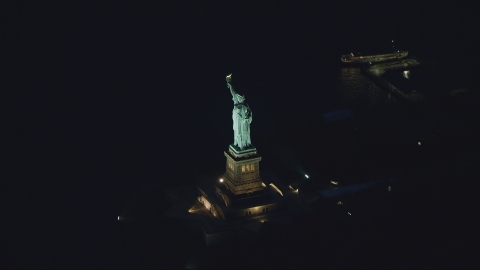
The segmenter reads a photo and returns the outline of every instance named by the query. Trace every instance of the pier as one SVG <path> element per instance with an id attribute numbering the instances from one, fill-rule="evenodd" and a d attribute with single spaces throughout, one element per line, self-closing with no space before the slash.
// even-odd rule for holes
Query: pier
<path id="1" fill-rule="evenodd" d="M 383 87 L 392 92 L 405 99 L 412 101 L 417 101 L 422 99 L 422 96 L 415 90 L 411 88 L 408 84 L 400 82 L 392 83 L 395 78 L 393 74 L 387 71 L 405 70 L 409 70 L 419 66 L 420 64 L 417 60 L 413 59 L 405 59 L 399 61 L 376 64 L 372 66 L 363 68 L 362 69 L 363 72 L 374 81 Z"/>

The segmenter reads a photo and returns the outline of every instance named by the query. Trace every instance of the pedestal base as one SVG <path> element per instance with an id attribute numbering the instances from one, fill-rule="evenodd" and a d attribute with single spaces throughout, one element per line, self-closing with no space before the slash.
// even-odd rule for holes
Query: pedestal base
<path id="1" fill-rule="evenodd" d="M 231 144 L 228 150 L 224 152 L 226 159 L 226 170 L 223 177 L 223 181 L 212 186 L 207 186 L 199 187 L 199 195 L 198 200 L 216 217 L 227 219 L 231 219 L 241 217 L 247 217 L 266 214 L 270 211 L 278 210 L 281 204 L 282 198 L 274 188 L 265 185 L 260 176 L 259 163 L 261 159 L 255 147 L 251 145 L 243 149 Z"/>
<path id="2" fill-rule="evenodd" d="M 274 189 L 269 186 L 262 190 L 249 194 L 235 195 L 228 190 L 222 183 L 215 185 L 198 187 L 199 191 L 199 195 L 198 200 L 211 212 L 213 216 L 226 220 L 230 220 L 238 218 L 245 218 L 262 215 L 266 215 L 272 212 L 276 212 L 282 208 L 282 198 Z"/>

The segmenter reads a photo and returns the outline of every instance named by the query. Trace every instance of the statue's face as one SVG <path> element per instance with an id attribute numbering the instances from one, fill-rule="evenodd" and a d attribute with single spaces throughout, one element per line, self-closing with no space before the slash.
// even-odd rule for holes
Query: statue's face
<path id="1" fill-rule="evenodd" d="M 237 98 L 239 102 L 242 102 L 246 99 L 242 96 L 237 94 Z"/>

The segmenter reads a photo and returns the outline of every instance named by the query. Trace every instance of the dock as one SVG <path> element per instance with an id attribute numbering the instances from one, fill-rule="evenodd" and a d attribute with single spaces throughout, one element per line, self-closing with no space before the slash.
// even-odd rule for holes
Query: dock
<path id="1" fill-rule="evenodd" d="M 393 83 L 394 77 L 387 71 L 409 70 L 420 66 L 420 64 L 417 60 L 413 59 L 404 59 L 399 61 L 376 64 L 372 66 L 368 67 L 362 68 L 362 71 L 370 78 L 381 86 L 399 96 L 405 99 L 412 101 L 417 101 L 422 99 L 422 97 L 417 91 L 413 89 L 409 89 L 409 86 L 404 83 L 402 88 L 402 82 Z"/>

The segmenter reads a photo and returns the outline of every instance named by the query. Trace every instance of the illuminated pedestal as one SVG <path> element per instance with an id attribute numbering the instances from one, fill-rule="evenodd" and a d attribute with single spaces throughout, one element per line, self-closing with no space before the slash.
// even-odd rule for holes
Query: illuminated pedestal
<path id="1" fill-rule="evenodd" d="M 241 150 L 234 146 L 230 145 L 228 152 L 224 152 L 226 159 L 226 172 L 224 173 L 223 182 L 218 182 L 212 186 L 199 187 L 199 195 L 198 199 L 215 217 L 222 218 L 226 220 L 242 217 L 250 217 L 260 215 L 264 215 L 281 208 L 282 197 L 273 187 L 265 185 L 260 177 L 259 164 L 261 158 L 257 153 L 256 149 L 252 146 L 243 150 Z"/>
<path id="2" fill-rule="evenodd" d="M 263 183 L 260 177 L 259 166 L 259 162 L 261 161 L 261 157 L 257 153 L 256 148 L 252 146 L 249 148 L 242 151 L 231 144 L 228 152 L 224 152 L 226 159 L 226 171 L 224 175 L 224 181 L 225 187 L 235 195 L 239 195 L 263 190 L 265 187 L 261 184 Z"/>

